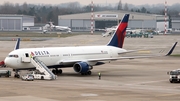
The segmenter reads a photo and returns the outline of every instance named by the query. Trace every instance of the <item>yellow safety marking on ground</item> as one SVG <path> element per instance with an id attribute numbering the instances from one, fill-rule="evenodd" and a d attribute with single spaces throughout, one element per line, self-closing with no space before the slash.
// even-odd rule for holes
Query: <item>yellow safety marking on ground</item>
<path id="1" fill-rule="evenodd" d="M 93 42 L 93 40 L 81 40 L 80 44 L 81 43 L 85 44 Z"/>
<path id="2" fill-rule="evenodd" d="M 31 39 L 27 38 L 23 38 L 22 41 L 31 41 Z"/>
<path id="3" fill-rule="evenodd" d="M 95 40 L 80 40 L 80 43 L 82 44 L 74 44 L 74 46 L 80 46 L 90 43 L 91 43 Z"/>
<path id="4" fill-rule="evenodd" d="M 147 51 L 149 50 L 145 51 L 138 51 L 138 53 L 151 53 L 151 51 Z"/>

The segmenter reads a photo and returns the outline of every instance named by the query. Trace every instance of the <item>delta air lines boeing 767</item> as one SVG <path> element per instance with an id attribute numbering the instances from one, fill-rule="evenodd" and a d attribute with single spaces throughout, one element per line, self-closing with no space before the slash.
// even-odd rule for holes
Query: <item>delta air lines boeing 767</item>
<path id="1" fill-rule="evenodd" d="M 62 70 L 57 68 L 60 68 L 73 67 L 74 71 L 78 73 L 80 73 L 84 75 L 90 75 L 91 73 L 91 69 L 93 69 L 93 66 L 98 65 L 99 62 L 105 61 L 109 61 L 123 59 L 133 59 L 137 57 L 121 57 L 120 58 L 121 54 L 132 52 L 134 51 L 129 51 L 125 49 L 123 49 L 123 44 L 126 33 L 126 29 L 128 25 L 129 15 L 130 14 L 125 14 L 112 37 L 107 45 L 96 46 L 92 46 L 66 47 L 54 47 L 34 48 L 25 48 L 19 49 L 19 41 L 17 41 L 18 45 L 17 43 L 16 49 L 9 53 L 9 54 L 5 59 L 5 64 L 9 67 L 13 68 L 14 70 L 18 70 L 35 69 L 36 67 L 32 64 L 31 59 L 32 57 L 36 57 L 40 60 L 49 68 L 54 68 L 56 69 L 52 72 L 55 73 L 62 73 Z M 177 43 L 172 47 L 172 48 L 167 55 L 170 55 L 174 49 L 174 48 Z"/>

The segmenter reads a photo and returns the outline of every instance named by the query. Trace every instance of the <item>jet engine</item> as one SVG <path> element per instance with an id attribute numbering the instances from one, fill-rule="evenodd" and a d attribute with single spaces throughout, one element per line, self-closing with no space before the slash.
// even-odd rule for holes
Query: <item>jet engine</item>
<path id="1" fill-rule="evenodd" d="M 78 62 L 76 63 L 75 63 L 73 67 L 75 72 L 77 72 L 83 74 L 89 74 L 90 76 L 91 72 L 90 70 L 92 69 L 92 66 L 90 66 L 85 62 Z"/>

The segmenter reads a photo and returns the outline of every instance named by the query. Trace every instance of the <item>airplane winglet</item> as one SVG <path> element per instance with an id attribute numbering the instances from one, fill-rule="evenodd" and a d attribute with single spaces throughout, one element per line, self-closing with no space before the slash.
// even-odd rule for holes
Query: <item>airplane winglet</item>
<path id="1" fill-rule="evenodd" d="M 19 48 L 20 42 L 20 38 L 18 38 L 15 45 L 14 50 L 20 49 Z"/>
<path id="2" fill-rule="evenodd" d="M 168 53 L 165 55 L 167 56 L 171 55 L 175 48 L 178 42 L 175 42 L 175 43 Z"/>

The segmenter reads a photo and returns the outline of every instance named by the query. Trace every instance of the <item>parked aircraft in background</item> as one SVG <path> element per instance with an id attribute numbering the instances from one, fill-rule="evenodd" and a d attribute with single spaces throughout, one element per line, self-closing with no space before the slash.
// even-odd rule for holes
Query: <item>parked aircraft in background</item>
<path id="1" fill-rule="evenodd" d="M 112 36 L 112 33 L 113 35 L 116 30 L 118 26 L 113 26 L 109 28 L 106 28 L 104 29 L 105 33 L 102 33 L 102 36 L 105 37 Z"/>
<path id="2" fill-rule="evenodd" d="M 37 62 L 40 64 L 43 62 L 44 63 L 42 66 L 46 65 L 49 68 L 55 68 L 57 69 L 52 72 L 55 73 L 62 73 L 61 69 L 58 70 L 58 68 L 64 68 L 71 67 L 73 68 L 75 72 L 80 73 L 83 75 L 91 75 L 91 70 L 94 68 L 92 67 L 98 65 L 99 62 L 106 61 L 112 61 L 122 59 L 132 59 L 136 58 L 153 57 L 151 56 L 147 56 L 125 57 L 121 57 L 121 55 L 127 53 L 133 52 L 135 51 L 123 49 L 123 45 L 126 32 L 126 29 L 128 25 L 129 14 L 125 14 L 118 27 L 107 45 L 95 46 L 82 46 L 76 47 L 78 46 L 72 47 L 54 47 L 34 48 L 25 48 L 19 49 L 17 48 L 11 52 L 9 54 L 5 59 L 5 64 L 9 67 L 13 68 L 15 70 L 23 70 L 39 68 L 32 64 Z M 174 49 L 173 47 L 170 52 L 166 55 L 170 55 Z M 32 63 L 32 60 L 36 61 Z M 39 63 L 38 61 L 42 60 Z M 53 75 L 50 73 L 49 73 L 49 74 Z"/>
<path id="3" fill-rule="evenodd" d="M 113 33 L 114 35 L 114 33 L 117 29 L 118 26 L 113 26 L 109 28 L 106 28 L 104 29 L 105 33 L 102 33 L 102 36 L 105 37 L 112 36 Z M 129 27 L 128 29 L 127 27 L 126 32 L 128 32 L 128 33 L 132 31 Z"/>
<path id="4" fill-rule="evenodd" d="M 112 36 L 114 33 L 115 32 L 111 30 L 109 31 L 104 32 L 106 33 L 102 33 L 102 36 L 105 37 Z"/>
<path id="5" fill-rule="evenodd" d="M 71 33 L 71 28 L 70 28 L 66 26 L 57 26 L 52 23 L 54 22 L 50 22 L 44 26 L 43 29 L 43 33 L 47 33 L 46 32 L 55 30 L 56 31 L 64 31 L 68 33 Z"/>
<path id="6" fill-rule="evenodd" d="M 105 31 L 116 31 L 116 30 L 118 26 L 113 26 L 109 28 L 105 28 Z"/>

